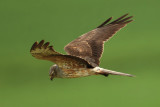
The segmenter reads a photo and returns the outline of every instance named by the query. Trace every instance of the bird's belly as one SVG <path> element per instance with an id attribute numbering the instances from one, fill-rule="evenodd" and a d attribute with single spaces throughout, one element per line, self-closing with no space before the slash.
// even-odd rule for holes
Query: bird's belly
<path id="1" fill-rule="evenodd" d="M 78 68 L 80 69 L 61 69 L 61 73 L 60 71 L 59 75 L 57 75 L 57 77 L 64 78 L 75 78 L 87 76 L 92 75 L 94 75 L 94 73 L 92 69 L 82 68 Z"/>

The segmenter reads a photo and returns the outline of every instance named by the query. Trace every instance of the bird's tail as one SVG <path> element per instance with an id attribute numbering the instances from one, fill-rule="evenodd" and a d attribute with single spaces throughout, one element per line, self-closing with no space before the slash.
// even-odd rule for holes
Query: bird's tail
<path id="1" fill-rule="evenodd" d="M 114 71 L 106 69 L 105 69 L 98 67 L 96 67 L 92 70 L 96 72 L 96 74 L 102 74 L 100 75 L 108 76 L 109 74 L 114 75 L 119 75 L 126 76 L 133 77 L 135 76 L 130 74 L 119 72 Z"/>

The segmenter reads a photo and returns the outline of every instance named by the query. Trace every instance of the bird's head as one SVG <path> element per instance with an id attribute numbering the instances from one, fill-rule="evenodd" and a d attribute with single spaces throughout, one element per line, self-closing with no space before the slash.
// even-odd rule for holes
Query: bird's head
<path id="1" fill-rule="evenodd" d="M 58 66 L 56 64 L 50 67 L 49 75 L 51 80 L 55 77 L 56 77 L 57 72 L 58 68 Z"/>

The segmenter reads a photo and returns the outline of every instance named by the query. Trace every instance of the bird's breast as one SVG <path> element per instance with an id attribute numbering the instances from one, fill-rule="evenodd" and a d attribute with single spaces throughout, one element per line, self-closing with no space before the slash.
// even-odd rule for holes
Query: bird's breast
<path id="1" fill-rule="evenodd" d="M 92 75 L 94 75 L 94 73 L 92 69 L 82 68 L 80 68 L 76 69 L 78 68 L 72 69 L 61 68 L 61 70 L 57 76 L 57 77 L 62 78 L 74 78 L 87 76 Z"/>

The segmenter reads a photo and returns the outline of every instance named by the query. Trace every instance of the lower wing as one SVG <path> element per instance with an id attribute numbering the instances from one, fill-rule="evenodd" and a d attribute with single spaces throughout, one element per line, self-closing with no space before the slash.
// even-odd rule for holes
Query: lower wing
<path id="1" fill-rule="evenodd" d="M 85 60 L 78 57 L 73 56 L 69 55 L 64 55 L 55 51 L 53 48 L 53 46 L 49 46 L 49 42 L 44 43 L 44 40 L 40 41 L 39 43 L 37 42 L 34 43 L 31 48 L 30 52 L 34 58 L 35 57 L 37 59 L 46 60 L 56 63 L 59 67 L 68 68 L 68 67 L 72 68 L 76 68 L 79 67 L 77 68 L 87 67 L 91 68 L 92 66 L 86 61 Z"/>

